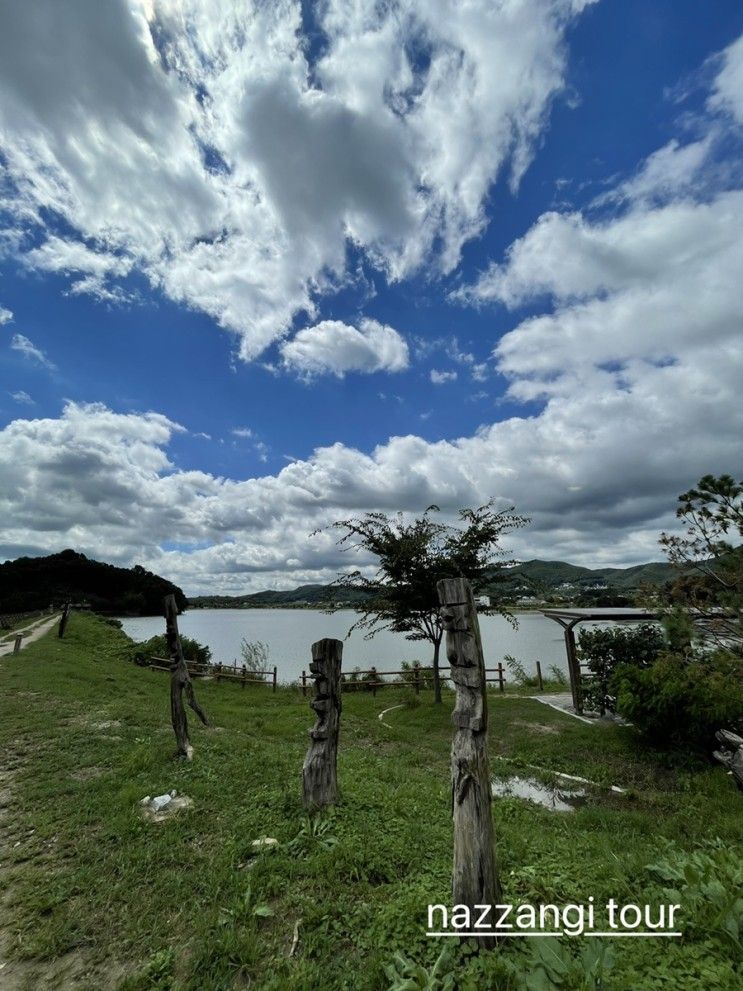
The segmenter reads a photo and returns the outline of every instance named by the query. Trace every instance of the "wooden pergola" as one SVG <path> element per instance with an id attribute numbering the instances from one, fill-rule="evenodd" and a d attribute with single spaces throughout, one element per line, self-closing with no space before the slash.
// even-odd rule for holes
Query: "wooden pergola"
<path id="1" fill-rule="evenodd" d="M 580 622 L 650 622 L 659 620 L 659 613 L 637 608 L 607 608 L 558 608 L 541 610 L 543 615 L 555 621 L 563 628 L 574 711 L 581 715 L 583 711 L 583 706 L 580 663 L 577 656 L 575 628 Z"/>

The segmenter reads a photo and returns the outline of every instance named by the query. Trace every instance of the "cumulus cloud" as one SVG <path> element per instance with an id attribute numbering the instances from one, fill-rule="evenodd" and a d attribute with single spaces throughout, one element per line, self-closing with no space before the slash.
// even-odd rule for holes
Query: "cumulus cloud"
<path id="1" fill-rule="evenodd" d="M 434 369 L 431 369 L 430 374 L 430 381 L 436 385 L 440 385 L 457 380 L 458 374 L 456 371 L 446 371 Z"/>
<path id="2" fill-rule="evenodd" d="M 532 155 L 553 98 L 564 86 L 566 26 L 588 4 L 569 0 L 525 0 L 519 4 L 420 0 L 390 3 L 330 1 L 313 8 L 314 30 L 324 39 L 316 55 L 303 32 L 302 5 L 294 0 L 235 4 L 229 0 L 125 0 L 63 7 L 55 0 L 38 0 L 33 4 L 5 4 L 0 11 L 0 159 L 8 193 L 4 206 L 16 248 L 35 270 L 69 273 L 72 291 L 120 302 L 126 295 L 119 281 L 137 271 L 172 299 L 206 313 L 240 338 L 240 355 L 249 360 L 287 333 L 300 310 L 316 316 L 318 298 L 344 284 L 349 244 L 390 280 L 405 278 L 426 263 L 432 272 L 448 272 L 458 263 L 462 245 L 486 226 L 485 200 L 493 183 L 504 174 L 515 188 Z"/>
<path id="3" fill-rule="evenodd" d="M 409 359 L 408 346 L 398 330 L 372 319 L 365 318 L 360 321 L 358 328 L 336 320 L 326 320 L 298 332 L 292 340 L 283 344 L 280 348 L 284 366 L 306 377 L 330 373 L 341 378 L 348 372 L 400 372 L 408 367 Z"/>
<path id="4" fill-rule="evenodd" d="M 739 370 L 720 356 L 715 366 L 700 368 L 695 382 L 679 365 L 651 370 L 628 390 L 579 392 L 570 398 L 555 397 L 537 417 L 516 417 L 481 429 L 475 436 L 430 443 L 416 436 L 394 437 L 368 454 L 340 444 L 317 449 L 308 459 L 293 461 L 276 474 L 236 480 L 175 468 L 166 451 L 178 425 L 158 413 L 118 414 L 102 406 L 68 404 L 58 419 L 15 420 L 0 433 L 0 466 L 7 483 L 0 497 L 4 525 L 2 554 L 43 553 L 73 545 L 92 555 L 128 564 L 140 562 L 181 583 L 189 591 L 238 591 L 330 580 L 338 570 L 368 562 L 338 552 L 332 533 L 308 534 L 348 514 L 368 510 L 419 512 L 436 502 L 446 515 L 494 496 L 503 507 L 513 504 L 533 517 L 532 527 L 511 542 L 516 554 L 568 559 L 588 563 L 622 564 L 657 558 L 657 532 L 673 524 L 674 497 L 705 470 L 720 471 L 743 454 L 743 414 L 736 413 Z M 716 391 L 708 390 L 711 371 L 716 374 Z M 191 552 L 164 550 L 175 542 Z"/>
<path id="5" fill-rule="evenodd" d="M 4 307 L 0 306 L 0 326 L 1 326 L 13 321 L 13 315 L 12 311 Z"/>
<path id="6" fill-rule="evenodd" d="M 48 369 L 55 369 L 54 365 L 40 348 L 36 347 L 30 339 L 21 334 L 16 334 L 12 337 L 10 345 L 11 349 L 18 351 L 24 358 L 42 365 Z"/>

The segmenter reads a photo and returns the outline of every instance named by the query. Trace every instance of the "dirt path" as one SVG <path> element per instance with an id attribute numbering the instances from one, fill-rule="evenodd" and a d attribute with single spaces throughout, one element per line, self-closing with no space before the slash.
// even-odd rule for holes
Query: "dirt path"
<path id="1" fill-rule="evenodd" d="M 12 632 L 11 639 L 6 642 L 0 643 L 0 656 L 8 655 L 13 653 L 15 639 L 17 635 L 22 634 L 21 649 L 29 643 L 37 640 L 50 630 L 59 620 L 60 617 L 58 613 L 48 617 L 45 617 L 26 627 Z"/>

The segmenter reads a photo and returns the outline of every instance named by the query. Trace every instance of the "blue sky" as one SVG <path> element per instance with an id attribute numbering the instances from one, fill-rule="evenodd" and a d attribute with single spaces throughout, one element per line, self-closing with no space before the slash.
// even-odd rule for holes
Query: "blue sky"
<path id="1" fill-rule="evenodd" d="M 329 538 L 308 539 L 309 532 L 342 516 L 378 508 L 419 511 L 435 500 L 447 513 L 492 497 L 533 517 L 515 543 L 517 554 L 621 565 L 656 558 L 658 530 L 672 525 L 674 498 L 706 471 L 739 473 L 742 454 L 736 381 L 740 382 L 740 140 L 743 123 L 743 16 L 739 3 L 647 2 L 536 0 L 393 4 L 382 14 L 370 3 L 275 4 L 117 0 L 104 8 L 39 1 L 47 16 L 34 16 L 26 5 L 5 5 L 0 13 L 0 410 L 6 557 L 74 547 L 107 560 L 148 565 L 192 591 L 233 591 L 329 579 L 344 564 Z"/>

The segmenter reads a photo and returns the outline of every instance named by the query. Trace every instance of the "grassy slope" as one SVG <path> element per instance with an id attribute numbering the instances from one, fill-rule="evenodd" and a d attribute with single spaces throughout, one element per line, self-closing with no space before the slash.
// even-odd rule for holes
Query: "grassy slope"
<path id="1" fill-rule="evenodd" d="M 387 716 L 394 729 L 379 724 L 378 711 L 399 701 L 398 693 L 344 696 L 339 773 L 344 796 L 328 827 L 336 845 L 310 844 L 307 857 L 285 847 L 303 826 L 298 780 L 312 714 L 299 693 L 199 683 L 197 694 L 218 728 L 191 727 L 196 754 L 192 764 L 174 762 L 166 677 L 121 662 L 127 638 L 92 616 L 73 614 L 65 641 L 48 636 L 13 659 L 0 660 L 0 746 L 4 767 L 14 767 L 12 803 L 6 813 L 2 881 L 11 883 L 1 912 L 7 958 L 28 959 L 28 988 L 55 986 L 41 962 L 77 952 L 86 962 L 71 987 L 112 988 L 128 972 L 125 988 L 174 987 L 193 989 L 376 989 L 386 987 L 382 969 L 396 948 L 429 963 L 442 947 L 423 936 L 427 903 L 448 901 L 451 847 L 448 776 L 449 705 L 398 709 Z M 494 814 L 507 901 L 553 902 L 660 899 L 644 870 L 669 840 L 686 850 L 715 835 L 740 848 L 743 832 L 740 798 L 719 768 L 663 766 L 636 749 L 629 729 L 587 726 L 529 700 L 494 698 L 491 710 L 491 754 L 631 787 L 631 798 L 599 792 L 574 814 L 555 814 L 515 799 L 497 801 Z M 737 987 L 724 952 L 698 935 L 685 941 L 617 940 L 616 989 Z M 500 953 L 459 965 L 460 988 L 521 988 L 513 973 L 526 950 L 514 940 Z M 162 826 L 143 822 L 137 800 L 175 788 L 193 797 L 195 809 Z M 251 840 L 264 834 L 278 838 L 282 847 L 245 865 L 251 856 Z M 275 913 L 266 919 L 252 914 L 252 904 L 268 904 Z M 296 921 L 300 919 L 298 952 L 288 956 Z M 718 957 L 717 977 L 706 974 L 707 960 Z"/>

